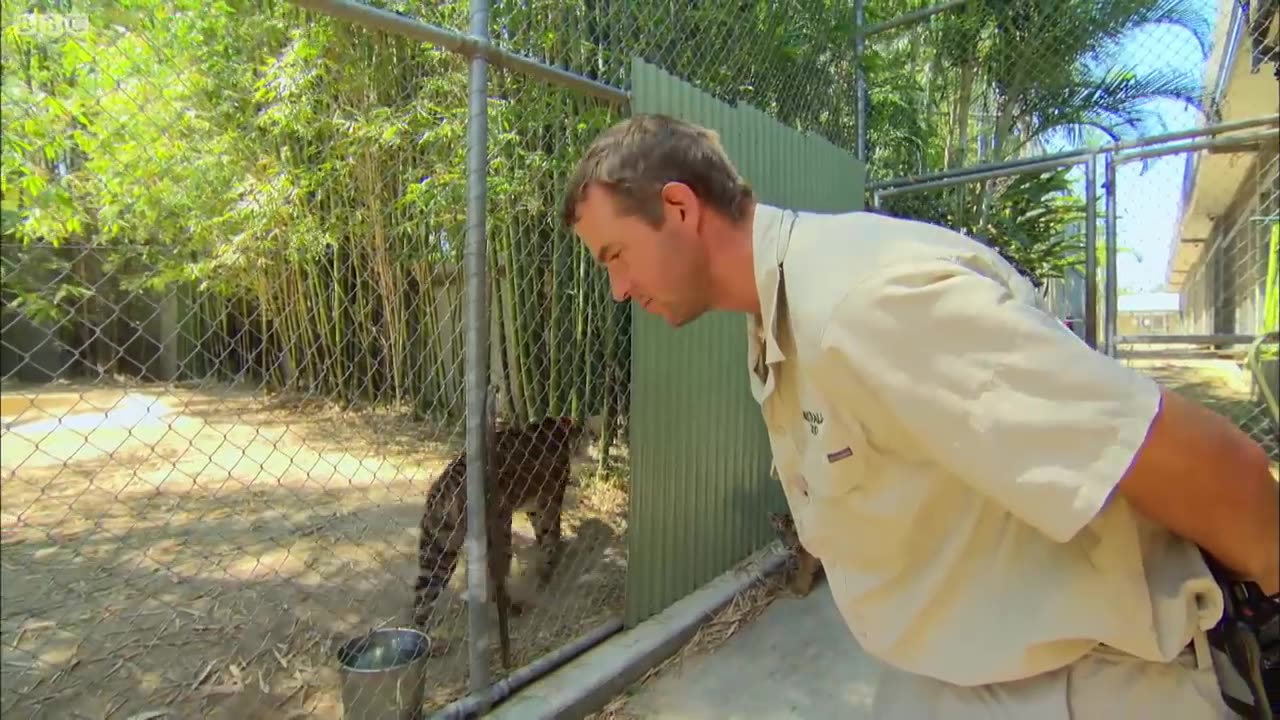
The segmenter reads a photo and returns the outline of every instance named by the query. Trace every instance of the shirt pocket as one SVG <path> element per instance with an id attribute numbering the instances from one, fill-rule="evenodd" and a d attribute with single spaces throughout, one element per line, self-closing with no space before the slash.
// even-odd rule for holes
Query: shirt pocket
<path id="1" fill-rule="evenodd" d="M 862 428 L 854 426 L 827 428 L 807 443 L 801 465 L 807 491 L 806 502 L 796 524 L 807 549 L 816 556 L 832 558 L 839 556 L 842 547 L 852 541 L 856 531 L 850 524 L 857 522 L 854 505 L 867 480 L 868 450 Z"/>
<path id="2" fill-rule="evenodd" d="M 861 426 L 840 424 L 826 428 L 807 443 L 803 460 L 804 470 L 813 498 L 842 498 L 865 484 L 868 465 L 868 447 L 865 434 Z"/>

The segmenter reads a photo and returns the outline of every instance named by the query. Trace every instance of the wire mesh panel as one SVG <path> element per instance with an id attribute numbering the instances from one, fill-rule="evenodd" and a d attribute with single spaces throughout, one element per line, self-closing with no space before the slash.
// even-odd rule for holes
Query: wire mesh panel
<path id="1" fill-rule="evenodd" d="M 1280 292 L 1276 287 L 1277 231 L 1280 197 L 1275 127 L 1252 134 L 1226 134 L 1200 152 L 1169 154 L 1122 166 L 1117 171 L 1118 243 L 1142 252 L 1119 258 L 1115 353 L 1126 362 L 1226 416 L 1257 440 L 1274 460 L 1280 459 L 1276 436 L 1280 429 L 1277 351 Z M 1214 51 L 1204 68 L 1203 107 L 1208 122 L 1231 122 L 1274 114 L 1280 91 L 1275 81 L 1280 18 L 1273 3 L 1231 3 L 1220 3 L 1214 33 Z M 1142 262 L 1143 251 L 1155 261 Z"/>
<path id="2" fill-rule="evenodd" d="M 7 717 L 132 717 L 163 709 L 176 717 L 339 716 L 338 646 L 373 627 L 411 625 L 425 495 L 463 447 L 463 253 L 466 62 L 444 51 L 273 4 L 240 7 L 158 2 L 123 5 L 82 3 L 66 24 L 53 26 L 19 3 L 5 4 L 3 176 L 3 568 L 3 714 Z M 463 624 L 444 616 L 433 630 L 426 704 L 439 706 L 466 687 Z M 511 373 L 531 373 L 545 347 L 528 346 Z M 567 411 L 531 400 L 527 412 Z M 532 202 L 526 189 L 505 192 L 501 196 Z"/>
<path id="3" fill-rule="evenodd" d="M 285 6 L 232 9 L 158 2 L 126 9 L 85 7 L 66 28 L 7 4 L 5 58 L 3 395 L 5 712 L 127 716 L 161 706 L 183 715 L 303 712 L 337 717 L 340 685 L 335 654 L 342 642 L 380 625 L 420 627 L 431 637 L 424 705 L 439 708 L 466 688 L 464 381 L 464 252 L 467 62 L 460 55 Z M 489 475 L 494 530 L 514 512 L 510 591 L 523 613 L 512 620 L 512 664 L 528 662 L 620 612 L 625 560 L 629 312 L 609 299 L 604 279 L 558 220 L 558 200 L 572 162 L 593 136 L 619 118 L 617 109 L 510 73 L 492 73 L 489 192 L 490 363 L 497 407 Z M 464 4 L 434 6 L 433 22 L 457 23 Z"/>
<path id="4" fill-rule="evenodd" d="M 1028 279 L 1041 293 L 1044 307 L 1084 340 L 1089 266 L 1087 259 L 1088 188 L 1085 165 L 1064 165 L 1058 169 L 1025 171 L 1012 167 L 980 180 L 955 179 L 939 187 L 917 189 L 908 184 L 882 194 L 877 211 L 900 217 L 934 223 L 960 232 L 995 249 L 1017 272 Z M 1098 269 L 1105 266 L 1103 197 L 1094 194 L 1096 255 Z"/>
<path id="5" fill-rule="evenodd" d="M 1002 162 L 1109 141 L 1133 139 L 1195 126 L 1212 97 L 1202 78 L 1216 37 L 1230 21 L 1232 2 L 1206 3 L 1193 0 L 970 0 L 924 20 L 874 33 L 867 41 L 869 154 L 875 180 Z M 866 3 L 867 23 L 872 27 L 937 3 L 914 0 L 873 1 Z"/>
<path id="6" fill-rule="evenodd" d="M 606 277 L 595 268 L 593 258 L 560 219 L 560 200 L 574 164 L 595 135 L 621 118 L 618 108 L 507 70 L 492 68 L 490 76 L 488 237 L 491 285 L 490 358 L 498 422 L 488 473 L 495 537 L 511 533 L 518 560 L 509 589 L 521 613 L 510 621 L 510 670 L 532 661 L 620 615 L 626 570 L 625 545 L 628 503 L 625 438 L 630 382 L 630 309 L 610 299 Z M 504 674 L 494 655 L 495 677 Z"/>
<path id="7" fill-rule="evenodd" d="M 1280 260 L 1280 190 L 1276 143 L 1272 141 L 1201 156 L 1191 163 L 1185 154 L 1161 159 L 1179 170 L 1186 191 L 1177 222 L 1150 241 L 1151 228 L 1140 220 L 1150 205 L 1162 202 L 1160 196 L 1150 192 L 1151 183 L 1118 179 L 1118 205 L 1128 211 L 1119 217 L 1118 242 L 1162 242 L 1167 246 L 1168 262 L 1153 275 L 1138 263 L 1120 263 L 1116 353 L 1125 361 L 1226 416 L 1256 439 L 1275 460 L 1280 460 L 1280 405 L 1278 349 L 1280 345 L 1280 290 L 1277 286 L 1277 264 Z M 1126 227 L 1126 220 L 1139 220 Z"/>
<path id="8" fill-rule="evenodd" d="M 486 476 L 491 572 L 514 602 L 509 668 L 531 662 L 622 611 L 629 495 L 631 308 L 610 301 L 605 278 L 558 220 L 560 192 L 581 150 L 625 111 L 495 64 L 488 73 L 488 318 L 465 312 L 468 62 L 460 54 L 277 2 L 211 4 L 186 0 L 4 3 L 0 219 L 0 470 L 2 714 L 6 717 L 337 717 L 342 704 L 338 649 L 375 626 L 421 627 L 431 645 L 410 648 L 428 709 L 454 700 L 467 688 L 465 331 L 487 322 L 494 411 Z M 1275 100 L 1251 111 L 1202 69 L 1234 78 L 1233 37 L 1251 74 L 1275 60 L 1275 24 L 1259 13 L 1266 3 L 1208 5 L 1160 0 L 971 0 L 918 23 L 872 35 L 865 57 L 872 176 L 884 178 L 998 162 L 1196 124 L 1274 112 Z M 739 3 L 501 1 L 488 14 L 494 45 L 622 89 L 638 57 L 720 101 L 748 104 L 784 125 L 851 149 L 858 129 L 853 14 L 847 4 L 810 0 Z M 1233 373 L 1236 395 L 1220 407 L 1275 453 L 1276 288 L 1276 157 L 1270 144 L 1252 153 L 1238 191 L 1202 232 L 1179 231 L 1170 285 L 1179 309 L 1158 327 L 1138 318 L 1133 331 L 1215 335 L 1197 350 Z M 951 226 L 990 243 L 1043 287 L 1049 308 L 1076 330 L 1086 304 L 1084 182 L 1078 169 L 997 174 L 953 187 L 886 194 L 881 210 Z M 1136 205 L 1173 195 L 1123 166 L 1119 176 L 1118 263 L 1123 289 L 1130 239 L 1150 229 Z M 373 2 L 373 6 L 464 33 L 470 25 L 469 2 Z M 867 21 L 879 23 L 925 6 L 918 0 L 868 2 Z M 1217 162 L 1198 155 L 1186 178 Z M 1151 373 L 1183 372 L 1162 358 Z"/>
<path id="9" fill-rule="evenodd" d="M 507 49 L 616 87 L 629 87 L 633 58 L 641 58 L 717 99 L 728 102 L 745 102 L 796 129 L 817 132 L 838 145 L 851 146 L 855 127 L 853 19 L 847 5 L 816 0 L 757 1 L 742 3 L 672 3 L 665 0 L 601 0 L 586 3 L 503 1 L 492 3 L 491 32 L 494 42 Z"/>
<path id="10" fill-rule="evenodd" d="M 420 491 L 448 454 L 450 421 L 431 422 L 369 400 L 328 398 L 299 381 L 289 384 L 263 366 L 284 364 L 268 346 L 272 320 L 254 301 L 207 293 L 116 291 L 100 280 L 90 299 L 66 303 L 61 317 L 31 318 L 5 313 L 5 348 L 52 362 L 6 367 L 2 439 L 4 538 L 3 601 L 5 715 L 129 717 L 159 706 L 187 716 L 268 708 L 335 711 L 337 686 L 331 644 L 403 614 L 410 601 Z M 75 258 L 82 265 L 124 261 L 132 248 L 91 249 Z M 43 247 L 5 245 L 3 253 L 19 274 Z M 78 267 L 49 278 L 51 292 L 80 287 L 86 278 Z M 48 368 L 59 372 L 52 383 L 38 378 Z"/>

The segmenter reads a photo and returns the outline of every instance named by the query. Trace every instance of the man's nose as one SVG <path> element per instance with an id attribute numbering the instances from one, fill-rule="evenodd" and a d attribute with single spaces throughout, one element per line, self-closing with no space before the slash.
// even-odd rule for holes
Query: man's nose
<path id="1" fill-rule="evenodd" d="M 630 287 L 626 279 L 616 272 L 611 270 L 609 273 L 610 286 L 613 298 L 617 302 L 626 302 L 630 297 Z"/>

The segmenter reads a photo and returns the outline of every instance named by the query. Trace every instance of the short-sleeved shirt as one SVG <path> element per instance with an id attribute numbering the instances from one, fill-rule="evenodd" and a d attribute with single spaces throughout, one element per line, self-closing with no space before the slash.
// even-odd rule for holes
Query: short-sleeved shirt
<path id="1" fill-rule="evenodd" d="M 1100 644 L 1152 661 L 1169 661 L 1221 616 L 1223 600 L 1197 547 L 1138 515 L 1114 489 L 1136 455 L 1161 404 L 1155 381 L 1090 348 L 1048 312 L 1040 294 L 991 248 L 943 227 L 870 213 L 824 214 L 798 213 L 758 204 L 752 241 L 762 316 L 747 316 L 752 390 L 762 409 L 777 472 L 805 547 L 822 560 L 834 601 L 864 649 L 899 669 L 966 686 L 1024 678 L 1072 663 Z"/>

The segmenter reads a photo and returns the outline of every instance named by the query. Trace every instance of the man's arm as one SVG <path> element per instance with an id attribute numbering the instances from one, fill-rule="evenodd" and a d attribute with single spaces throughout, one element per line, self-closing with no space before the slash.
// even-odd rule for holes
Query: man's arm
<path id="1" fill-rule="evenodd" d="M 855 377 L 870 388 L 919 442 L 921 451 L 1055 541 L 1067 542 L 1119 493 L 1136 511 L 1197 544 L 1221 562 L 1271 592 L 1276 591 L 1277 490 L 1261 448 L 1227 420 L 1159 386 L 1151 378 L 1089 348 L 1052 317 L 1015 299 L 1001 283 L 957 261 L 941 259 L 882 268 L 861 280 L 834 310 L 823 337 L 822 372 L 833 378 L 832 392 L 840 392 L 838 378 Z"/>
<path id="2" fill-rule="evenodd" d="M 1255 580 L 1268 595 L 1280 592 L 1280 487 L 1270 473 L 1266 451 L 1228 420 L 1179 394 L 1162 390 L 1160 409 L 1134 462 L 1118 483 L 1117 491 L 1145 516 L 1202 547 L 1224 565 L 1245 578 Z"/>

